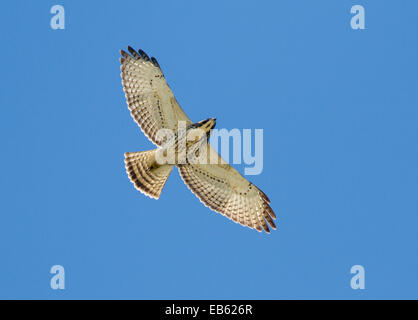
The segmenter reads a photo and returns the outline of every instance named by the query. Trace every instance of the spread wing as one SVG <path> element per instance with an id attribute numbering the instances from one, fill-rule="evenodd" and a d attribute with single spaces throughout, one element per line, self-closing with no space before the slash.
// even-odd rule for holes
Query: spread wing
<path id="1" fill-rule="evenodd" d="M 147 137 L 158 146 L 162 145 L 163 141 L 159 141 L 157 134 L 158 129 L 166 129 L 177 130 L 178 125 L 178 121 L 186 121 L 186 125 L 191 124 L 191 122 L 179 105 L 165 79 L 157 60 L 153 57 L 149 58 L 147 54 L 141 50 L 136 51 L 130 47 L 128 47 L 129 54 L 121 49 L 122 58 L 120 58 L 121 66 L 121 74 L 122 82 L 128 106 L 133 118 Z"/>
<path id="2" fill-rule="evenodd" d="M 275 214 L 269 205 L 270 201 L 264 193 L 223 160 L 212 147 L 208 143 L 208 158 L 211 154 L 218 158 L 218 164 L 190 164 L 178 165 L 179 172 L 184 182 L 190 189 L 200 200 L 204 204 L 213 210 L 222 214 L 237 223 L 259 231 L 263 229 L 268 233 L 270 232 L 268 224 L 274 229 L 277 229 L 272 219 L 277 219 Z"/>

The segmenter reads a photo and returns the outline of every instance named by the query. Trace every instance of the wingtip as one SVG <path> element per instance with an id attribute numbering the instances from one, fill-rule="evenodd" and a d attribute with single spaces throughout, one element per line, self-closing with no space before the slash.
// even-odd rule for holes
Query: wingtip
<path id="1" fill-rule="evenodd" d="M 160 68 L 160 66 L 158 62 L 155 57 L 151 57 L 151 61 L 154 65 L 155 66 L 159 68 Z"/>
<path id="2" fill-rule="evenodd" d="M 132 54 L 130 55 L 136 56 L 134 55 L 138 55 L 138 53 L 130 46 L 127 47 L 128 51 Z"/>
<path id="3" fill-rule="evenodd" d="M 264 223 L 262 227 L 263 227 L 264 231 L 268 234 L 272 233 L 271 232 L 267 224 L 268 223 Z"/>
<path id="4" fill-rule="evenodd" d="M 121 49 L 120 52 L 121 56 L 126 59 L 127 57 L 128 59 L 129 54 L 125 51 Z"/>
<path id="5" fill-rule="evenodd" d="M 140 50 L 139 48 L 138 53 L 145 61 L 149 61 L 150 59 L 148 55 L 141 49 Z"/>
<path id="6" fill-rule="evenodd" d="M 259 190 L 260 192 L 261 197 L 262 197 L 269 205 L 271 201 L 270 200 L 265 193 L 261 190 Z"/>

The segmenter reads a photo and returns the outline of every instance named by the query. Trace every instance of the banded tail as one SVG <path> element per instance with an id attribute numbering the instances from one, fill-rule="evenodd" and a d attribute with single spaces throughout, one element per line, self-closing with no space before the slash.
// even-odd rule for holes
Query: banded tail
<path id="1" fill-rule="evenodd" d="M 172 170 L 174 165 L 170 164 L 159 165 L 156 161 L 155 154 L 157 149 L 153 150 L 140 152 L 131 152 L 125 153 L 125 163 L 126 171 L 132 183 L 134 184 L 136 189 L 148 196 L 155 199 L 159 199 L 161 192 Z"/>

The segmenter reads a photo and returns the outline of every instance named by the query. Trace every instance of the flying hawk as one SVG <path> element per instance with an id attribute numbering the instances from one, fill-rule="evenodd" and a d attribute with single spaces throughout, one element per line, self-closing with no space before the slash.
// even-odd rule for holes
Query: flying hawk
<path id="1" fill-rule="evenodd" d="M 157 60 L 153 57 L 149 58 L 147 54 L 141 50 L 136 51 L 128 46 L 129 54 L 121 49 L 121 78 L 127 102 L 131 115 L 143 132 L 158 148 L 154 150 L 138 152 L 131 152 L 125 153 L 125 165 L 127 173 L 131 181 L 139 191 L 152 198 L 158 199 L 172 169 L 176 165 L 184 182 L 193 193 L 199 198 L 202 203 L 213 210 L 222 214 L 235 222 L 253 229 L 270 233 L 268 224 L 276 230 L 273 220 L 277 217 L 269 205 L 270 201 L 262 191 L 246 179 L 236 170 L 224 161 L 208 143 L 205 145 L 207 155 L 215 155 L 217 162 L 202 163 L 186 161 L 163 164 L 156 160 L 158 153 L 162 151 L 166 153 L 169 148 L 178 148 L 178 133 L 171 139 L 161 137 L 158 133 L 160 129 L 167 129 L 178 132 L 180 122 L 186 123 L 186 132 L 199 129 L 204 134 L 196 140 L 187 144 L 186 148 L 191 149 L 205 140 L 209 139 L 210 131 L 215 125 L 215 119 L 209 119 L 195 123 L 189 119 L 179 105 L 165 79 Z"/>

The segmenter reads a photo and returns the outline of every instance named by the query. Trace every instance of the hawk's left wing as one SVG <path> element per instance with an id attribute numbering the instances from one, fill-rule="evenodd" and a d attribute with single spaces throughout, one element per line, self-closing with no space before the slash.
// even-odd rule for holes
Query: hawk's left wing
<path id="1" fill-rule="evenodd" d="M 178 127 L 178 121 L 185 121 L 187 126 L 192 123 L 186 115 L 179 105 L 165 79 L 157 60 L 153 57 L 149 58 L 147 54 L 141 50 L 136 51 L 130 47 L 128 47 L 129 54 L 121 49 L 121 72 L 122 82 L 128 106 L 132 116 L 147 137 L 158 146 L 161 146 L 164 141 L 159 141 L 157 134 L 158 129 L 170 129 L 176 131 Z"/>
<path id="2" fill-rule="evenodd" d="M 263 228 L 268 234 L 270 231 L 267 222 L 274 229 L 276 229 L 273 219 L 277 217 L 269 205 L 270 201 L 264 193 L 254 185 L 243 177 L 240 173 L 224 161 L 208 143 L 208 158 L 210 153 L 214 154 L 218 159 L 218 164 L 188 164 L 178 165 L 179 172 L 184 182 L 190 189 L 201 201 L 204 204 L 213 210 L 244 226 L 257 229 L 259 232 Z"/>

